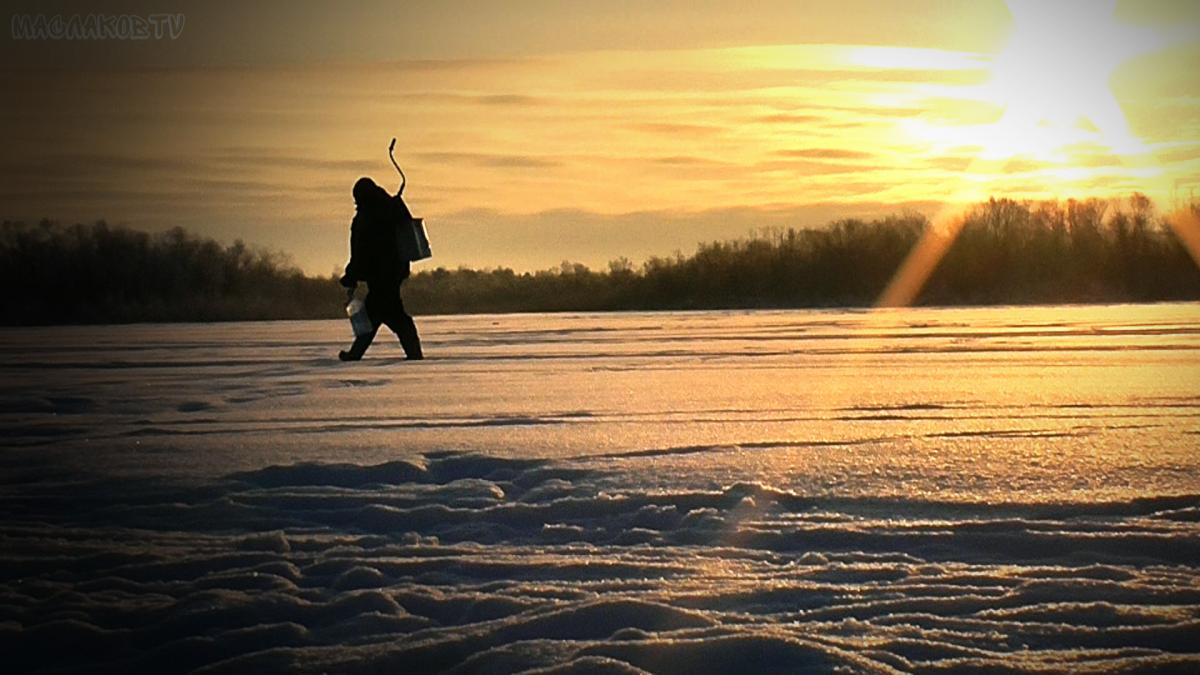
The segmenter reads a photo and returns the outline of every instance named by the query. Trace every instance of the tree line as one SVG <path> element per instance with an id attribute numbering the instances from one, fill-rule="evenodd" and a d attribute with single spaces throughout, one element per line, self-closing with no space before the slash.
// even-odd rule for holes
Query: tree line
<path id="1" fill-rule="evenodd" d="M 0 223 L 0 277 L 7 291 L 0 295 L 0 316 L 5 324 L 114 323 L 149 321 L 206 321 L 335 317 L 342 293 L 330 280 L 305 276 L 281 254 L 250 247 L 240 240 L 227 246 L 177 228 L 156 235 L 99 222 L 89 225 L 63 226 L 47 220 L 33 226 L 15 222 Z"/>
<path id="2" fill-rule="evenodd" d="M 414 314 L 455 313 L 868 306 L 875 303 L 910 251 L 932 226 L 924 215 L 909 213 L 870 220 L 842 219 L 818 228 L 770 229 L 745 238 L 701 244 L 693 254 L 650 258 L 638 267 L 621 257 L 600 271 L 566 261 L 557 269 L 519 273 L 509 268 L 419 270 L 405 285 L 406 303 Z M 5 221 L 0 227 L 0 276 L 10 289 L 0 300 L 0 312 L 6 324 L 340 318 L 344 294 L 332 278 L 305 276 L 282 254 L 249 247 L 241 241 L 226 246 L 178 228 L 156 235 L 104 224 L 62 226 L 47 220 L 33 226 Z M 1177 237 L 1170 217 L 1159 214 L 1149 199 L 1137 194 L 1122 200 L 1017 201 L 995 198 L 964 211 L 959 233 L 917 297 L 917 304 L 935 305 L 1200 300 L 1200 268 Z M 1191 212 L 1200 217 L 1200 205 L 1192 204 Z"/>

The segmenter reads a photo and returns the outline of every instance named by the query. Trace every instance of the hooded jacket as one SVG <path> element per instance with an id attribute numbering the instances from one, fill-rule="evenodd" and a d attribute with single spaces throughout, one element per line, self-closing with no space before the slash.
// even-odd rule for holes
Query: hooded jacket
<path id="1" fill-rule="evenodd" d="M 373 287 L 397 284 L 410 275 L 410 263 L 400 256 L 396 238 L 396 223 L 412 218 L 408 208 L 400 197 L 392 197 L 368 179 L 362 179 L 355 186 L 357 212 L 351 224 L 350 258 L 341 281 L 342 286 L 352 288 L 357 282 L 364 281 Z M 361 186 L 367 180 L 369 185 Z"/>

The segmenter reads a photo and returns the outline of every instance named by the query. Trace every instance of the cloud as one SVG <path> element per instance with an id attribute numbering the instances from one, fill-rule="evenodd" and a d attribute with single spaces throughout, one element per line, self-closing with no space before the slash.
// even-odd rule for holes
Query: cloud
<path id="1" fill-rule="evenodd" d="M 1044 167 L 1044 163 L 1040 161 L 1036 160 L 1020 158 L 1012 158 L 1003 164 L 1002 171 L 1007 174 L 1014 174 L 1038 171 Z"/>
<path id="2" fill-rule="evenodd" d="M 531 96 L 512 94 L 497 94 L 493 95 L 478 96 L 473 99 L 477 102 L 484 105 L 501 106 L 528 106 L 537 104 L 540 100 Z"/>
<path id="3" fill-rule="evenodd" d="M 973 155 L 944 155 L 940 156 L 924 158 L 922 161 L 928 166 L 942 170 L 953 172 L 960 172 L 966 170 L 977 158 Z"/>
<path id="4" fill-rule="evenodd" d="M 672 156 L 656 157 L 649 160 L 654 163 L 672 166 L 702 166 L 706 167 L 723 166 L 728 166 L 728 163 L 704 157 L 681 155 Z"/>
<path id="5" fill-rule="evenodd" d="M 1200 143 L 1193 143 L 1165 150 L 1155 153 L 1156 157 L 1163 163 L 1170 163 L 1194 161 L 1200 159 Z"/>
<path id="6" fill-rule="evenodd" d="M 775 160 L 757 163 L 752 167 L 757 172 L 772 172 L 787 171 L 799 176 L 809 176 L 855 174 L 867 174 L 874 170 L 861 164 L 851 164 L 799 159 L 791 159 L 789 160 Z"/>
<path id="7" fill-rule="evenodd" d="M 709 136 L 724 131 L 724 127 L 707 124 L 673 123 L 638 123 L 629 126 L 633 129 L 649 133 L 673 136 Z"/>
<path id="8" fill-rule="evenodd" d="M 461 163 L 490 168 L 549 168 L 562 165 L 561 161 L 532 156 L 490 153 L 454 152 L 422 152 L 417 155 L 420 159 L 432 162 L 455 163 Z"/>
<path id="9" fill-rule="evenodd" d="M 910 85 L 964 86 L 981 84 L 988 77 L 984 71 L 881 69 L 767 68 L 727 70 L 705 69 L 701 66 L 683 66 L 668 64 L 658 68 L 629 71 L 602 69 L 581 72 L 577 75 L 581 87 L 639 92 L 651 91 L 666 92 L 732 92 L 743 93 L 792 87 L 811 89 L 815 95 L 830 94 L 829 86 L 835 84 L 842 88 L 853 87 L 874 91 L 887 91 Z M 648 55 L 649 64 L 653 64 L 654 56 Z"/>
<path id="10" fill-rule="evenodd" d="M 551 103 L 549 99 L 522 94 L 510 93 L 478 94 L 462 92 L 430 91 L 415 94 L 408 91 L 401 91 L 390 94 L 388 98 L 398 98 L 407 100 L 412 103 L 444 102 L 454 104 L 465 104 L 471 106 L 504 107 L 532 107 Z"/>
<path id="11" fill-rule="evenodd" d="M 375 163 L 361 160 L 318 158 L 307 156 L 298 151 L 289 151 L 266 147 L 249 147 L 239 146 L 224 148 L 204 158 L 219 165 L 222 171 L 231 167 L 247 167 L 273 169 L 278 168 L 314 168 L 333 171 L 362 172 L 370 170 Z"/>
<path id="12" fill-rule="evenodd" d="M 812 114 L 800 114 L 780 113 L 769 115 L 761 116 L 754 118 L 755 122 L 770 124 L 800 124 L 824 121 L 829 118 L 825 116 Z"/>
<path id="13" fill-rule="evenodd" d="M 786 157 L 798 157 L 820 159 L 869 159 L 875 155 L 867 152 L 833 148 L 802 148 L 800 149 L 787 149 L 776 151 L 775 154 Z"/>

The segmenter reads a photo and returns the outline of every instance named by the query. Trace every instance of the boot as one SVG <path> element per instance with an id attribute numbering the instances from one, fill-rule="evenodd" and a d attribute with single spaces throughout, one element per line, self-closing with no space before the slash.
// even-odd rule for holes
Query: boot
<path id="1" fill-rule="evenodd" d="M 357 337 L 349 350 L 340 351 L 338 355 L 340 361 L 344 362 L 361 360 L 365 352 L 370 345 L 374 336 L 374 332 Z"/>
<path id="2" fill-rule="evenodd" d="M 411 339 L 406 341 L 404 338 L 401 338 L 401 344 L 405 352 L 407 360 L 423 360 L 423 354 L 419 339 L 414 332 Z"/>

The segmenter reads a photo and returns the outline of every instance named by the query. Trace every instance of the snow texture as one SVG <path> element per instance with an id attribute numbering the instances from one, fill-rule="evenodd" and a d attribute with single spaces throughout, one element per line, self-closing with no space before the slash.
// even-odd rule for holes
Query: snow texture
<path id="1" fill-rule="evenodd" d="M 1200 668 L 1200 306 L 1181 304 L 1135 307 L 463 317 L 421 320 L 430 360 L 403 364 L 398 346 L 379 343 L 361 364 L 332 363 L 345 323 L 23 329 L 0 332 L 3 452 L 0 456 L 0 644 L 9 672 L 450 672 L 454 673 L 1193 672 Z"/>

